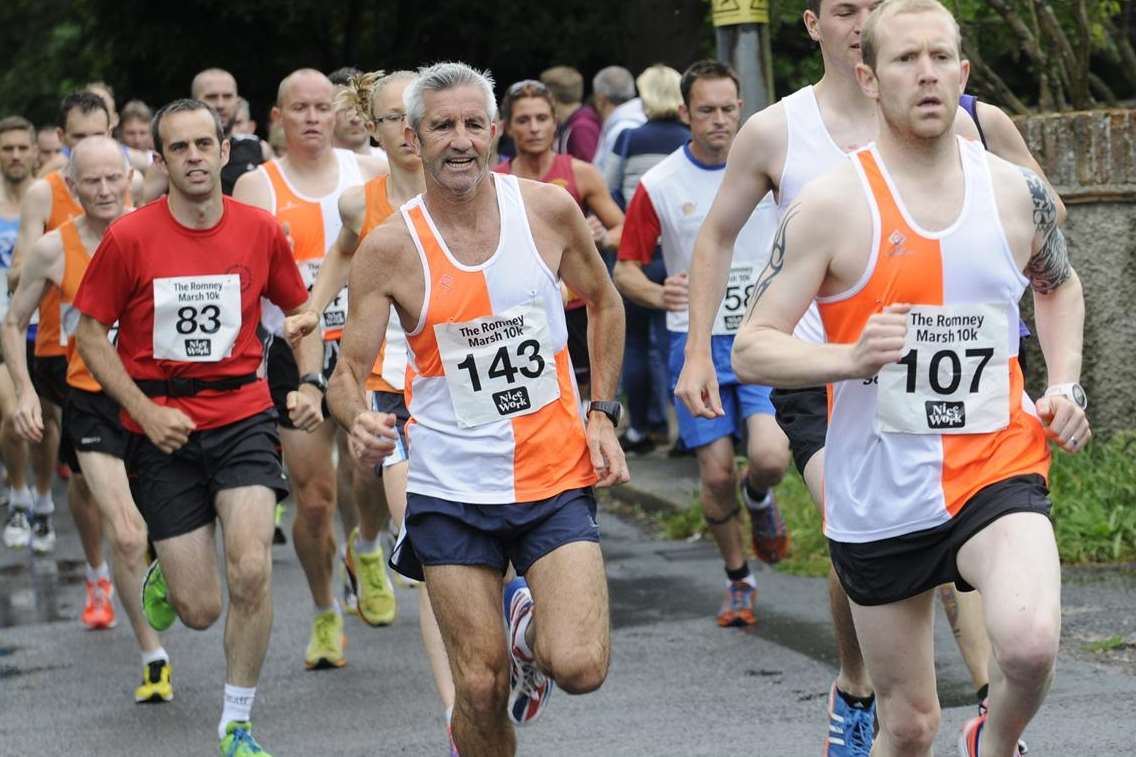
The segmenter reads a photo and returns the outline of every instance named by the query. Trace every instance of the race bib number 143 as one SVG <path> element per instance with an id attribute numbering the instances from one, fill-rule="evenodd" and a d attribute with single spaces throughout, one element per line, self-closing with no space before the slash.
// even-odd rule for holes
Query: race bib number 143
<path id="1" fill-rule="evenodd" d="M 461 426 L 472 427 L 536 412 L 561 396 L 546 313 L 539 299 L 530 305 L 521 305 L 499 314 L 459 323 L 436 324 L 434 330 L 456 418 Z"/>
<path id="2" fill-rule="evenodd" d="M 153 280 L 154 309 L 153 352 L 155 359 L 185 362 L 217 362 L 229 356 L 241 327 L 241 305 L 240 278 L 238 274 L 226 274 L 159 278 Z"/>
<path id="3" fill-rule="evenodd" d="M 904 356 L 896 363 L 885 366 L 879 373 L 878 416 L 881 431 L 917 434 L 967 434 L 996 432 L 1009 424 L 1009 332 L 1008 307 L 1004 305 L 972 304 L 943 306 L 916 306 L 910 310 Z"/>

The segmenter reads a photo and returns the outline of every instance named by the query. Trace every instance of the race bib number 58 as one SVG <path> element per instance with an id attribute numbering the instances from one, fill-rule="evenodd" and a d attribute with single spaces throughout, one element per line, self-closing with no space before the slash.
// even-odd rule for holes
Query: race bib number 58
<path id="1" fill-rule="evenodd" d="M 881 431 L 918 434 L 967 434 L 996 432 L 1009 424 L 1009 333 L 1008 306 L 980 304 L 975 305 L 917 306 L 910 310 L 904 356 L 896 363 L 885 366 L 879 373 L 878 416 Z"/>
<path id="2" fill-rule="evenodd" d="M 754 289 L 755 267 L 751 266 L 737 266 L 730 269 L 725 295 L 716 315 L 712 330 L 713 335 L 732 335 L 737 333 L 742 322 Z"/>
<path id="3" fill-rule="evenodd" d="M 153 352 L 155 359 L 185 362 L 216 362 L 230 356 L 241 326 L 241 305 L 240 278 L 238 274 L 157 278 L 153 282 L 154 309 Z"/>
<path id="4" fill-rule="evenodd" d="M 434 329 L 457 422 L 464 427 L 473 427 L 508 418 L 531 414 L 559 398 L 560 391 L 546 313 L 539 299 L 532 304 L 518 306 L 503 313 L 459 323 L 437 324 Z"/>

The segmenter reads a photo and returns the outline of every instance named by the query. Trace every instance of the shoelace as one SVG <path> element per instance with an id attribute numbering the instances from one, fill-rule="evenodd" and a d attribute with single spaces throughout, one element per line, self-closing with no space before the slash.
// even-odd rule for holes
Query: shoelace
<path id="1" fill-rule="evenodd" d="M 244 729 L 235 729 L 232 733 L 233 739 L 227 753 L 227 757 L 234 757 L 237 753 L 238 748 L 243 744 L 250 753 L 263 753 L 263 751 L 253 737 L 250 732 Z"/>
<path id="2" fill-rule="evenodd" d="M 333 616 L 328 616 L 317 619 L 315 630 L 315 634 L 321 646 L 325 648 L 335 646 L 335 620 Z"/>
<path id="3" fill-rule="evenodd" d="M 748 609 L 747 595 L 750 589 L 747 584 L 745 587 L 733 585 L 730 589 L 731 606 L 733 610 Z"/>
<path id="4" fill-rule="evenodd" d="M 364 568 L 361 572 L 369 589 L 379 592 L 385 592 L 385 586 L 381 561 L 375 560 L 377 564 L 372 566 L 368 565 L 364 557 L 359 556 L 360 567 Z"/>
<path id="5" fill-rule="evenodd" d="M 846 744 L 866 757 L 871 749 L 873 738 L 873 719 L 867 710 L 852 709 L 850 716 L 846 717 L 846 722 L 850 720 Z"/>
<path id="6" fill-rule="evenodd" d="M 10 513 L 6 522 L 6 527 L 28 528 L 28 520 L 26 515 L 22 510 L 14 509 Z"/>

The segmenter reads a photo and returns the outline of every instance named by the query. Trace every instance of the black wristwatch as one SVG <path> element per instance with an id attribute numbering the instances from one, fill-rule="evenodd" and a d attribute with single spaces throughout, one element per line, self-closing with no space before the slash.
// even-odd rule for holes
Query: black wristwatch
<path id="1" fill-rule="evenodd" d="M 320 390 L 321 394 L 326 394 L 328 386 L 328 382 L 326 378 L 322 373 L 316 372 L 303 374 L 300 378 L 300 384 L 308 384 L 313 386 Z"/>
<path id="2" fill-rule="evenodd" d="M 601 412 L 609 418 L 614 426 L 618 426 L 619 424 L 622 412 L 622 405 L 617 401 L 591 401 L 588 406 L 587 414 L 597 411 Z"/>

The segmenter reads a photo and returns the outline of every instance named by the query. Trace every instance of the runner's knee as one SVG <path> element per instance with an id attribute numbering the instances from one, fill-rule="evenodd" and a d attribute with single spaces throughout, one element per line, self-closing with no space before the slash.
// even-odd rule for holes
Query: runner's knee
<path id="1" fill-rule="evenodd" d="M 732 456 L 728 463 L 709 461 L 703 464 L 700 474 L 702 488 L 713 498 L 718 501 L 732 501 L 736 495 L 737 475 L 733 465 Z M 704 508 L 707 506 L 704 499 Z"/>
<path id="2" fill-rule="evenodd" d="M 257 549 L 249 549 L 228 561 L 228 578 L 230 599 L 234 604 L 255 605 L 263 598 L 268 588 L 269 572 L 268 559 L 265 553 Z"/>
<path id="3" fill-rule="evenodd" d="M 147 545 L 147 532 L 142 523 L 129 518 L 124 524 L 121 520 L 112 527 L 111 543 L 115 558 L 128 565 L 141 565 L 145 560 Z"/>
<path id="4" fill-rule="evenodd" d="M 932 748 L 940 723 L 941 713 L 938 703 L 933 697 L 921 702 L 906 700 L 894 696 L 880 699 L 880 728 L 886 730 L 890 742 L 898 754 L 925 754 Z"/>
<path id="5" fill-rule="evenodd" d="M 460 673 L 454 678 L 455 689 L 458 700 L 463 701 L 478 719 L 496 717 L 505 710 L 509 687 L 507 666 L 503 664 L 496 669 L 486 665 L 477 665 Z"/>
<path id="6" fill-rule="evenodd" d="M 1058 621 L 1047 618 L 1036 617 L 1023 619 L 1008 637 L 1007 643 L 995 645 L 995 654 L 999 667 L 1005 676 L 1016 683 L 1028 683 L 1036 685 L 1046 681 L 1053 671 L 1059 643 L 1060 631 Z"/>
<path id="7" fill-rule="evenodd" d="M 603 683 L 606 677 L 608 668 L 608 655 L 602 645 L 598 643 L 590 644 L 574 644 L 569 648 L 561 650 L 554 650 L 547 660 L 540 660 L 546 668 L 546 673 L 565 691 L 570 694 L 584 694 L 598 689 Z"/>
<path id="8" fill-rule="evenodd" d="M 169 599 L 182 623 L 193 630 L 205 630 L 211 627 L 219 618 L 222 612 L 220 593 L 206 592 L 191 592 L 185 598 L 170 592 Z"/>

